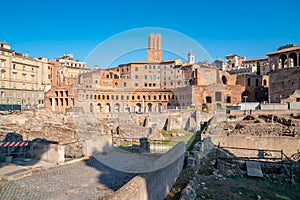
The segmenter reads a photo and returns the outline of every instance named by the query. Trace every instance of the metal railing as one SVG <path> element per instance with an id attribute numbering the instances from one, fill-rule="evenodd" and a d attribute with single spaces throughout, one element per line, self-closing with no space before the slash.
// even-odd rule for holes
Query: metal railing
<path id="1" fill-rule="evenodd" d="M 293 162 L 283 151 L 283 150 L 260 149 L 249 148 L 235 147 L 220 146 L 220 144 L 219 143 L 216 147 L 216 165 L 218 164 L 218 160 L 230 160 L 234 159 L 239 160 L 254 160 L 260 162 L 271 163 L 281 165 L 285 168 L 286 167 L 288 167 L 287 174 L 289 178 L 290 182 L 292 182 L 293 176 Z M 247 151 L 257 152 L 257 156 L 236 156 L 231 151 L 232 157 L 228 157 L 221 156 L 221 149 L 226 151 L 227 150 L 239 150 L 243 151 L 244 154 L 247 154 Z M 250 153 L 248 154 L 252 154 L 254 153 Z"/>
<path id="2" fill-rule="evenodd" d="M 125 137 L 127 138 L 122 137 L 118 137 L 114 136 L 113 138 L 112 136 L 112 142 L 113 146 L 120 147 L 125 147 L 130 150 L 135 151 L 139 149 L 137 148 L 142 148 L 140 142 L 140 138 L 135 138 Z M 174 141 L 158 140 L 153 140 L 149 139 L 147 140 L 150 146 L 150 152 L 153 153 L 163 153 L 168 151 L 169 150 L 179 142 Z"/>

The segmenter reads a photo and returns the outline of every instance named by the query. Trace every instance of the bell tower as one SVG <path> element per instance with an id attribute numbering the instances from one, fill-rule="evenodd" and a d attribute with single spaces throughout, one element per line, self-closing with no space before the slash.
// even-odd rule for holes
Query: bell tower
<path id="1" fill-rule="evenodd" d="M 162 61 L 162 57 L 161 40 L 161 35 L 159 34 L 155 34 L 151 33 L 149 36 L 148 41 L 147 62 L 160 62 Z"/>

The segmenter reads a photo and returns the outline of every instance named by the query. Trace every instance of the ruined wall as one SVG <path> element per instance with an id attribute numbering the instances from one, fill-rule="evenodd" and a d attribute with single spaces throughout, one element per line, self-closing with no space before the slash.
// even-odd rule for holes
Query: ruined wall
<path id="1" fill-rule="evenodd" d="M 179 175 L 182 169 L 184 161 L 185 146 L 183 142 L 180 142 L 169 151 L 159 158 L 154 164 L 157 168 L 157 170 L 151 172 L 138 175 L 126 184 L 115 193 L 111 199 L 134 200 L 159 200 L 164 199 L 171 189 Z"/>
<path id="2" fill-rule="evenodd" d="M 217 145 L 220 143 L 221 146 L 246 148 L 259 149 L 281 150 L 288 156 L 290 156 L 300 150 L 300 139 L 298 138 L 284 137 L 269 137 L 247 136 L 229 136 L 215 135 L 211 135 L 209 136 L 213 144 Z M 257 156 L 258 152 L 252 151 L 247 151 L 243 150 L 238 152 L 239 154 L 243 153 L 247 153 L 248 156 Z"/>
<path id="3" fill-rule="evenodd" d="M 30 154 L 33 159 L 41 160 L 53 163 L 59 164 L 64 163 L 65 159 L 64 156 L 65 150 L 63 145 L 55 144 L 49 144 L 33 143 L 30 152 Z"/>
<path id="4" fill-rule="evenodd" d="M 296 67 L 298 68 L 286 68 L 279 70 L 276 72 L 272 72 L 269 74 L 270 86 L 270 92 L 271 102 L 275 102 L 279 103 L 282 99 L 287 98 L 295 92 L 295 90 L 300 89 L 300 80 L 299 76 L 300 72 L 300 68 Z"/>

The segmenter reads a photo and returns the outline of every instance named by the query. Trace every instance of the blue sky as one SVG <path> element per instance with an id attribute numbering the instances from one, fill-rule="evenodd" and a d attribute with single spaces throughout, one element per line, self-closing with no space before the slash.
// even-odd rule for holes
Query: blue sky
<path id="1" fill-rule="evenodd" d="M 1 2 L 2 21 L 0 31 L 0 41 L 5 41 L 11 44 L 13 49 L 23 53 L 29 52 L 30 56 L 43 56 L 51 58 L 64 54 L 73 53 L 76 59 L 84 60 L 91 50 L 100 43 L 114 35 L 130 29 L 145 27 L 162 27 L 180 32 L 192 38 L 205 48 L 212 58 L 224 58 L 225 54 L 233 53 L 244 55 L 249 58 L 262 57 L 271 52 L 275 51 L 277 47 L 289 43 L 300 44 L 299 7 L 300 9 L 300 0 L 272 1 L 264 0 L 240 1 L 235 0 L 219 1 L 202 1 L 198 0 L 182 1 L 168 1 L 158 0 L 144 1 L 138 0 L 116 1 L 89 0 L 81 1 L 58 1 L 17 0 Z"/>

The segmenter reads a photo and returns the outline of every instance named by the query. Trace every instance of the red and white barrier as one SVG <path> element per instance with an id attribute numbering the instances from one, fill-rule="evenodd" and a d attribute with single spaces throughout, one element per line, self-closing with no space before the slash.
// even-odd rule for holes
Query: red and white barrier
<path id="1" fill-rule="evenodd" d="M 28 142 L 24 141 L 26 142 L 0 142 L 0 147 L 5 147 L 14 146 L 12 147 L 21 146 L 28 146 Z"/>

